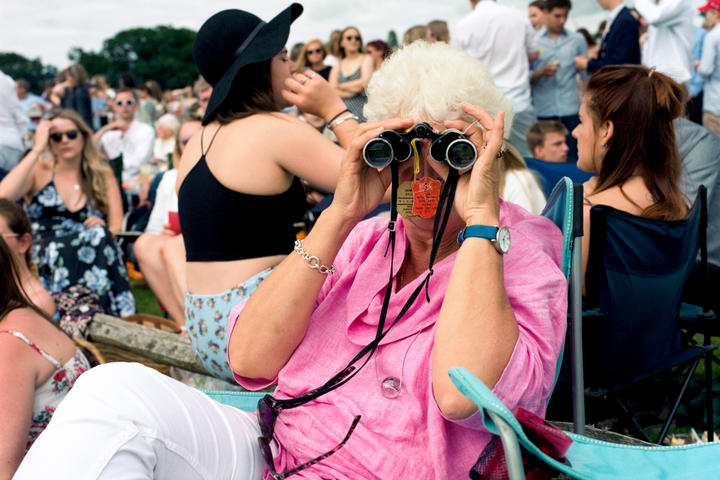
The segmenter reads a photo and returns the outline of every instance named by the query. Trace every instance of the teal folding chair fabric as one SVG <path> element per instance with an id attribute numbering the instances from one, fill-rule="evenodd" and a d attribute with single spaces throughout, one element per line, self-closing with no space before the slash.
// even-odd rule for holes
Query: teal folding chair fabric
<path id="1" fill-rule="evenodd" d="M 265 396 L 269 392 L 232 391 L 212 390 L 200 390 L 211 398 L 220 403 L 234 407 L 247 412 L 255 412 L 257 409 L 258 401 Z"/>
<path id="2" fill-rule="evenodd" d="M 571 364 L 579 368 L 575 371 L 582 372 L 581 328 L 582 316 L 582 253 L 579 240 L 583 235 L 583 210 L 582 206 L 583 196 L 583 188 L 581 184 L 575 184 L 569 177 L 562 177 L 554 187 L 541 214 L 554 222 L 561 230 L 563 237 L 563 244 L 562 271 L 568 281 L 569 305 L 569 314 L 570 322 L 569 327 L 571 343 Z M 584 418 L 583 378 L 581 372 L 574 379 L 579 388 L 573 396 L 573 406 L 576 418 Z M 565 349 L 564 345 L 558 360 L 555 379 L 556 384 L 560 373 Z M 576 422 L 575 432 L 584 433 L 584 422 Z M 547 400 L 549 405 L 551 395 Z"/>
<path id="3" fill-rule="evenodd" d="M 543 462 L 574 478 L 591 480 L 644 479 L 676 479 L 717 478 L 720 468 L 720 442 L 705 443 L 676 446 L 652 446 L 622 445 L 594 439 L 576 433 L 566 433 L 572 438 L 573 442 L 566 454 L 567 465 L 546 455 L 528 439 L 514 415 L 500 401 L 484 383 L 464 368 L 452 367 L 449 374 L 456 387 L 482 410 L 484 425 L 492 434 L 501 435 L 503 446 L 515 442 L 515 448 L 505 448 L 507 463 L 514 466 L 508 470 L 517 472 L 517 465 L 523 466 L 518 444 Z M 524 478 L 511 475 L 511 479 Z"/>

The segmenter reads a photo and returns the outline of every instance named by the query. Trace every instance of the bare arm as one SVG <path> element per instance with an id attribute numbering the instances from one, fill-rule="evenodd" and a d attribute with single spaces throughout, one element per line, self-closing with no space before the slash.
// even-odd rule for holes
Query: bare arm
<path id="1" fill-rule="evenodd" d="M 313 187 L 326 192 L 331 192 L 335 190 L 340 172 L 341 161 L 345 155 L 345 150 L 333 143 L 306 123 L 293 118 L 286 121 L 282 124 L 284 141 L 276 146 L 279 150 L 275 154 L 281 167 L 292 174 L 309 182 Z"/>
<path id="2" fill-rule="evenodd" d="M 3 425 L 0 429 L 0 478 L 7 479 L 11 478 L 22 461 L 25 451 L 31 421 L 37 371 L 37 357 L 42 358 L 20 340 L 9 334 L 0 334 L 0 379 L 1 383 L 11 388 L 4 388 L 0 396 L 0 412 L 3 418 Z"/>
<path id="3" fill-rule="evenodd" d="M 108 221 L 107 226 L 111 233 L 117 233 L 122 228 L 123 216 L 121 193 L 113 172 L 108 169 L 106 176 L 106 180 L 108 200 Z"/>
<path id="4" fill-rule="evenodd" d="M 461 365 L 471 371 L 492 389 L 500 378 L 514 349 L 519 334 L 517 322 L 504 287 L 503 258 L 486 238 L 468 238 L 460 247 L 453 269 L 436 327 L 432 359 L 432 381 L 435 401 L 445 416 L 455 419 L 466 418 L 477 410 L 474 404 L 458 391 L 452 383 L 447 373 L 450 367 Z M 463 104 L 463 110 L 480 120 L 486 132 L 485 137 L 486 144 L 471 172 L 461 177 L 455 203 L 467 225 L 499 225 L 497 153 L 502 143 L 503 114 L 498 114 L 495 119 L 479 107 Z M 477 145 L 483 146 L 482 135 L 478 129 L 470 136 Z M 460 127 L 462 122 L 446 122 L 447 126 Z"/>
<path id="5" fill-rule="evenodd" d="M 13 201 L 17 201 L 26 194 L 30 193 L 34 185 L 34 174 L 37 162 L 46 148 L 48 143 L 50 122 L 46 120 L 42 120 L 37 128 L 35 138 L 35 144 L 31 150 L 3 179 L 0 183 L 0 198 L 7 198 Z"/>
<path id="6" fill-rule="evenodd" d="M 361 66 L 361 78 L 359 79 L 346 82 L 339 84 L 339 90 L 349 92 L 356 94 L 363 92 L 367 87 L 374 72 L 374 67 L 372 59 L 369 55 L 364 55 Z"/>
<path id="7" fill-rule="evenodd" d="M 229 360 L 233 371 L 244 377 L 252 378 L 273 379 L 288 360 L 305 335 L 314 303 L 326 277 L 308 267 L 300 256 L 293 252 L 260 285 L 250 298 L 239 316 L 228 345 Z M 378 204 L 390 183 L 389 168 L 379 172 L 366 166 L 361 157 L 361 151 L 366 142 L 385 128 L 408 128 L 413 122 L 395 119 L 378 124 L 366 124 L 361 127 L 343 162 L 341 174 L 333 203 L 321 216 L 313 229 L 304 241 L 304 249 L 320 259 L 323 264 L 330 265 L 348 234 L 358 221 Z"/>

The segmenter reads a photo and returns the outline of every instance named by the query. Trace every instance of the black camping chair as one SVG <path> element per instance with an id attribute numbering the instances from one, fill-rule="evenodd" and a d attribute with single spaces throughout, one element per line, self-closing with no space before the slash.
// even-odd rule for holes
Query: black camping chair
<path id="1" fill-rule="evenodd" d="M 613 399 L 620 408 L 620 413 L 643 438 L 648 438 L 635 416 L 617 394 L 642 380 L 681 365 L 687 365 L 681 386 L 658 437 L 657 444 L 663 441 L 700 359 L 715 348 L 711 345 L 683 346 L 677 322 L 682 291 L 694 263 L 702 238 L 704 197 L 700 193 L 687 219 L 674 221 L 655 220 L 632 215 L 604 205 L 594 206 L 591 210 L 590 250 L 586 275 L 586 309 L 583 323 L 584 375 L 586 396 Z M 710 402 L 710 386 L 706 384 L 706 401 Z M 710 414 L 708 421 L 712 421 L 712 408 L 709 404 L 706 409 Z M 577 417 L 575 422 L 585 422 Z"/>

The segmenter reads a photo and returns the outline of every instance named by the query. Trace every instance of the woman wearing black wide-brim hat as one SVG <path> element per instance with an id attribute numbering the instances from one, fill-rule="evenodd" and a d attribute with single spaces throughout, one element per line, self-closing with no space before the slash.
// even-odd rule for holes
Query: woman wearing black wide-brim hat
<path id="1" fill-rule="evenodd" d="M 204 116 L 202 132 L 191 139 L 185 150 L 178 177 L 180 221 L 186 247 L 188 290 L 185 301 L 185 321 L 188 334 L 199 357 L 208 371 L 219 378 L 234 381 L 227 360 L 225 322 L 230 309 L 252 293 L 259 283 L 293 248 L 297 223 L 302 221 L 307 208 L 301 178 L 321 191 L 334 191 L 344 150 L 328 140 L 307 124 L 279 111 L 293 104 L 328 121 L 342 143 L 348 143 L 357 123 L 328 83 L 314 72 L 300 73 L 285 48 L 290 26 L 303 10 L 300 4 L 293 4 L 267 23 L 243 10 L 226 10 L 213 15 L 202 25 L 195 40 L 193 55 L 200 73 L 214 87 Z"/>

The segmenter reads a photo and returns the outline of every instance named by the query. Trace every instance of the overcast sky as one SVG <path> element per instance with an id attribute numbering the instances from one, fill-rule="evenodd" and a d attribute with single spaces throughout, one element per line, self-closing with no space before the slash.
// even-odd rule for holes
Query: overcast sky
<path id="1" fill-rule="evenodd" d="M 40 57 L 43 62 L 62 68 L 68 65 L 67 53 L 72 46 L 79 46 L 85 50 L 99 51 L 103 41 L 120 31 L 135 27 L 153 27 L 159 25 L 169 25 L 197 30 L 206 18 L 218 11 L 228 8 L 242 8 L 250 11 L 267 21 L 290 4 L 288 0 L 78 0 L 63 3 L 56 0 L 0 0 L 0 51 L 19 53 L 30 58 Z M 316 37 L 326 40 L 332 29 L 353 25 L 359 28 L 365 41 L 386 37 L 389 30 L 394 29 L 400 38 L 408 27 L 435 19 L 447 20 L 451 25 L 471 10 L 467 0 L 366 0 L 358 1 L 336 0 L 304 0 L 305 13 L 293 24 L 288 45 Z M 592 33 L 605 15 L 594 0 L 575 0 L 567 25 L 571 30 L 585 25 Z M 524 9 L 529 0 L 497 0 L 501 3 Z M 704 0 L 691 0 L 694 6 L 702 5 Z M 625 1 L 631 5 L 634 0 Z"/>

